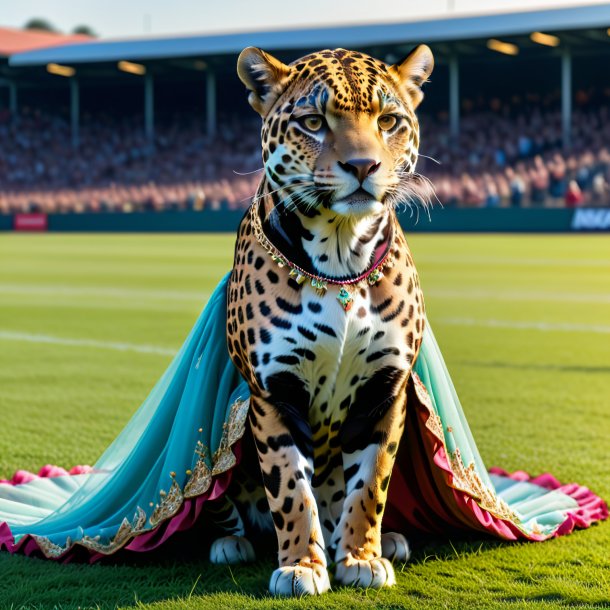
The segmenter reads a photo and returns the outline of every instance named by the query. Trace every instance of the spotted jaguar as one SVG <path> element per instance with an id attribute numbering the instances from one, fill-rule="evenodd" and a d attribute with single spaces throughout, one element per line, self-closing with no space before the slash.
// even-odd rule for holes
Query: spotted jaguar
<path id="1" fill-rule="evenodd" d="M 210 509 L 225 535 L 212 543 L 211 561 L 225 563 L 253 560 L 254 550 L 248 532 L 272 527 L 277 535 L 279 567 L 272 573 L 269 588 L 273 595 L 318 595 L 330 589 L 329 566 L 334 566 L 334 580 L 341 585 L 378 588 L 395 584 L 392 560 L 407 561 L 410 546 L 401 534 L 381 531 L 390 477 L 405 423 L 410 372 L 419 352 L 425 321 L 424 303 L 413 259 L 394 210 L 417 193 L 422 201 L 430 195 L 416 169 L 420 132 L 415 111 L 422 99 L 422 86 L 434 68 L 431 49 L 421 44 L 401 62 L 392 66 L 359 52 L 340 49 L 316 52 L 287 65 L 258 48 L 245 48 L 238 60 L 238 74 L 249 92 L 250 106 L 262 116 L 262 156 L 265 174 L 239 228 L 227 298 L 227 344 L 231 359 L 248 383 L 251 394 L 247 437 L 243 442 L 243 458 L 226 497 Z"/>

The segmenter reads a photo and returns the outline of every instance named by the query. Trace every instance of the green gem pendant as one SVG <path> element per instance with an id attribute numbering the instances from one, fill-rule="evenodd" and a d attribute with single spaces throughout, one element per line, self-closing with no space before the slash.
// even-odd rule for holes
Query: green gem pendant
<path id="1" fill-rule="evenodd" d="M 342 286 L 337 296 L 337 299 L 343 308 L 346 312 L 350 310 L 353 304 L 353 300 L 348 291 Z"/>
<path id="2" fill-rule="evenodd" d="M 380 281 L 383 277 L 383 273 L 378 269 L 374 269 L 368 276 L 368 281 L 369 285 L 374 285 Z"/>

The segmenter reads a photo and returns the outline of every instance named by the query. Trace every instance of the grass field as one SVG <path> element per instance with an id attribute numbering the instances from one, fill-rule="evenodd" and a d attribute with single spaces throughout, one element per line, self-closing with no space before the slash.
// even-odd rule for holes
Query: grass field
<path id="1" fill-rule="evenodd" d="M 94 462 L 144 398 L 180 344 L 215 285 L 231 264 L 233 237 L 215 235 L 0 235 L 0 479 L 18 468 L 36 469 L 49 462 L 65 466 Z M 410 240 L 422 281 L 429 315 L 486 464 L 533 472 L 550 471 L 563 481 L 579 481 L 610 499 L 610 239 L 606 237 L 548 236 L 416 236 Z M 339 589 L 319 599 L 281 601 L 270 598 L 265 591 L 274 562 L 270 555 L 251 567 L 213 567 L 205 560 L 207 549 L 186 558 L 174 547 L 147 561 L 94 565 L 61 565 L 0 553 L 0 610 L 23 608 L 144 608 L 148 609 L 285 608 L 503 608 L 610 607 L 610 524 L 541 544 L 510 544 L 481 539 L 464 541 L 426 540 L 416 546 L 412 562 L 399 571 L 397 588 L 380 592 Z"/>

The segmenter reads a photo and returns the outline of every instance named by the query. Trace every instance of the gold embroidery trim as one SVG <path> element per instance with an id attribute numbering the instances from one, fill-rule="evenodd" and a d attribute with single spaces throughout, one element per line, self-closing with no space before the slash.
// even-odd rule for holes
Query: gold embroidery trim
<path id="1" fill-rule="evenodd" d="M 451 471 L 452 479 L 450 486 L 467 494 L 475 500 L 480 507 L 500 519 L 510 521 L 517 525 L 521 522 L 518 515 L 510 509 L 506 502 L 500 499 L 495 492 L 486 485 L 476 471 L 475 464 L 471 462 L 467 467 L 463 461 L 458 447 L 454 452 L 450 452 L 447 447 L 441 419 L 434 411 L 427 389 L 417 374 L 413 371 L 412 376 L 416 393 L 420 401 L 430 413 L 429 417 L 425 424 L 426 428 L 442 443 L 446 453 Z"/>
<path id="2" fill-rule="evenodd" d="M 211 470 L 207 463 L 205 447 L 201 441 L 197 442 L 195 453 L 198 458 L 192 470 L 187 471 L 189 476 L 183 491 L 175 479 L 175 472 L 171 473 L 173 481 L 168 491 L 161 490 L 160 494 L 161 498 L 148 519 L 145 510 L 138 506 L 132 520 L 124 518 L 115 536 L 106 543 L 101 542 L 101 536 L 83 536 L 80 540 L 72 542 L 71 538 L 67 537 L 65 546 L 57 545 L 45 536 L 31 535 L 46 558 L 57 559 L 77 544 L 93 551 L 108 555 L 114 553 L 123 547 L 136 536 L 155 528 L 164 521 L 174 516 L 180 509 L 186 499 L 201 495 L 209 489 L 213 477 L 221 474 L 232 468 L 237 463 L 232 448 L 244 435 L 249 407 L 249 400 L 237 399 L 231 407 L 228 419 L 223 426 L 223 432 L 219 446 L 213 457 Z"/>

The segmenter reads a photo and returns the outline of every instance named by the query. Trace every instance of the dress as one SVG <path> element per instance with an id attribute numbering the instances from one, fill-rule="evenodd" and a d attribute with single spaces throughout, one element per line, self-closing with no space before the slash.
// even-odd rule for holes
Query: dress
<path id="1" fill-rule="evenodd" d="M 241 454 L 241 441 L 247 422 L 250 392 L 229 358 L 225 336 L 227 275 L 222 279 L 176 356 L 130 421 L 93 467 L 78 467 L 69 472 L 48 465 L 37 475 L 20 471 L 9 481 L 0 482 L 0 549 L 64 561 L 84 556 L 92 562 L 125 549 L 142 553 L 160 546 L 174 533 L 191 527 L 204 516 L 204 503 L 221 497 L 226 491 Z M 393 469 L 383 527 L 409 535 L 416 531 L 448 535 L 467 531 L 491 534 L 502 539 L 540 541 L 586 527 L 608 516 L 607 504 L 587 488 L 576 484 L 562 485 L 549 473 L 532 479 L 524 471 L 510 474 L 498 469 L 487 470 L 482 462 L 429 323 L 411 378 L 407 427 Z"/>

